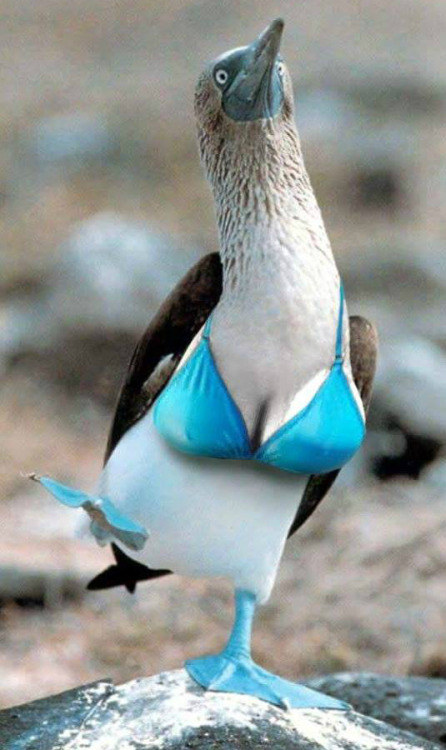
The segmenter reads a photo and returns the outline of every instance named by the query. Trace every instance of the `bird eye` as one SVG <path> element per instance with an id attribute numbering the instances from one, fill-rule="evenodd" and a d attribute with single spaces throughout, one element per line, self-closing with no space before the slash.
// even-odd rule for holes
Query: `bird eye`
<path id="1" fill-rule="evenodd" d="M 277 65 L 277 71 L 280 76 L 283 76 L 285 70 L 285 66 L 283 62 L 278 62 Z"/>
<path id="2" fill-rule="evenodd" d="M 229 76 L 227 71 L 224 69 L 218 69 L 215 73 L 215 79 L 218 85 L 222 86 L 226 84 L 227 81 Z"/>

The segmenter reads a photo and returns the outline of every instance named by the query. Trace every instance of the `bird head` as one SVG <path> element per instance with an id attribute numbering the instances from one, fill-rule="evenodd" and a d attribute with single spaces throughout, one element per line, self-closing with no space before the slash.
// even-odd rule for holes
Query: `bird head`
<path id="1" fill-rule="evenodd" d="M 258 143 L 273 133 L 280 138 L 280 132 L 289 121 L 293 121 L 293 99 L 291 78 L 279 51 L 284 24 L 283 19 L 275 19 L 252 44 L 225 52 L 210 63 L 200 77 L 196 88 L 195 106 L 200 148 L 204 163 L 209 167 L 224 143 L 243 145 Z"/>

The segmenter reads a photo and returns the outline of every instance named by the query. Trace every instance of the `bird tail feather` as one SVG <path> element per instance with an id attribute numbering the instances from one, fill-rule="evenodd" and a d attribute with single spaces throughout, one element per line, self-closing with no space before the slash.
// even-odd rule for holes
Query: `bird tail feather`
<path id="1" fill-rule="evenodd" d="M 96 590 L 107 589 L 123 585 L 130 593 L 134 593 L 138 582 L 155 579 L 170 574 L 171 571 L 164 569 L 154 570 L 134 560 L 124 553 L 116 544 L 112 543 L 111 545 L 116 564 L 110 566 L 99 574 L 88 583 L 87 589 L 92 590 Z"/>

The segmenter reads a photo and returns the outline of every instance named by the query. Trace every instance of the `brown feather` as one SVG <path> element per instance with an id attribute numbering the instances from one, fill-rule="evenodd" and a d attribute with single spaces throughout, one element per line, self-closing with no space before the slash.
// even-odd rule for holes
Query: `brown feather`
<path id="1" fill-rule="evenodd" d="M 370 404 L 373 383 L 376 367 L 378 348 L 378 336 L 376 328 L 367 320 L 359 316 L 350 316 L 350 355 L 353 377 L 361 397 L 366 415 Z M 339 473 L 340 469 L 324 474 L 310 476 L 305 489 L 295 517 L 289 531 L 288 538 L 298 530 L 312 514 L 331 488 Z"/>
<path id="2" fill-rule="evenodd" d="M 212 253 L 205 256 L 192 267 L 166 299 L 142 336 L 133 353 L 124 382 L 121 388 L 107 443 L 105 458 L 105 463 L 122 436 L 145 414 L 168 382 L 182 356 L 196 334 L 200 329 L 220 298 L 222 289 L 222 268 L 219 253 Z"/>

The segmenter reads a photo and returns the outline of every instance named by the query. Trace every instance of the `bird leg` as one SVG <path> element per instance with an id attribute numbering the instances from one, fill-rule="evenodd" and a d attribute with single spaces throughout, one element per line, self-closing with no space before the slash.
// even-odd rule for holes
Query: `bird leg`
<path id="1" fill-rule="evenodd" d="M 251 634 L 256 605 L 256 598 L 251 592 L 238 589 L 235 593 L 235 621 L 227 644 L 220 654 L 202 657 L 186 661 L 185 667 L 189 675 L 200 685 L 208 690 L 250 695 L 287 709 L 304 708 L 349 709 L 348 704 L 305 687 L 285 680 L 263 669 L 254 663 L 251 657 Z"/>

